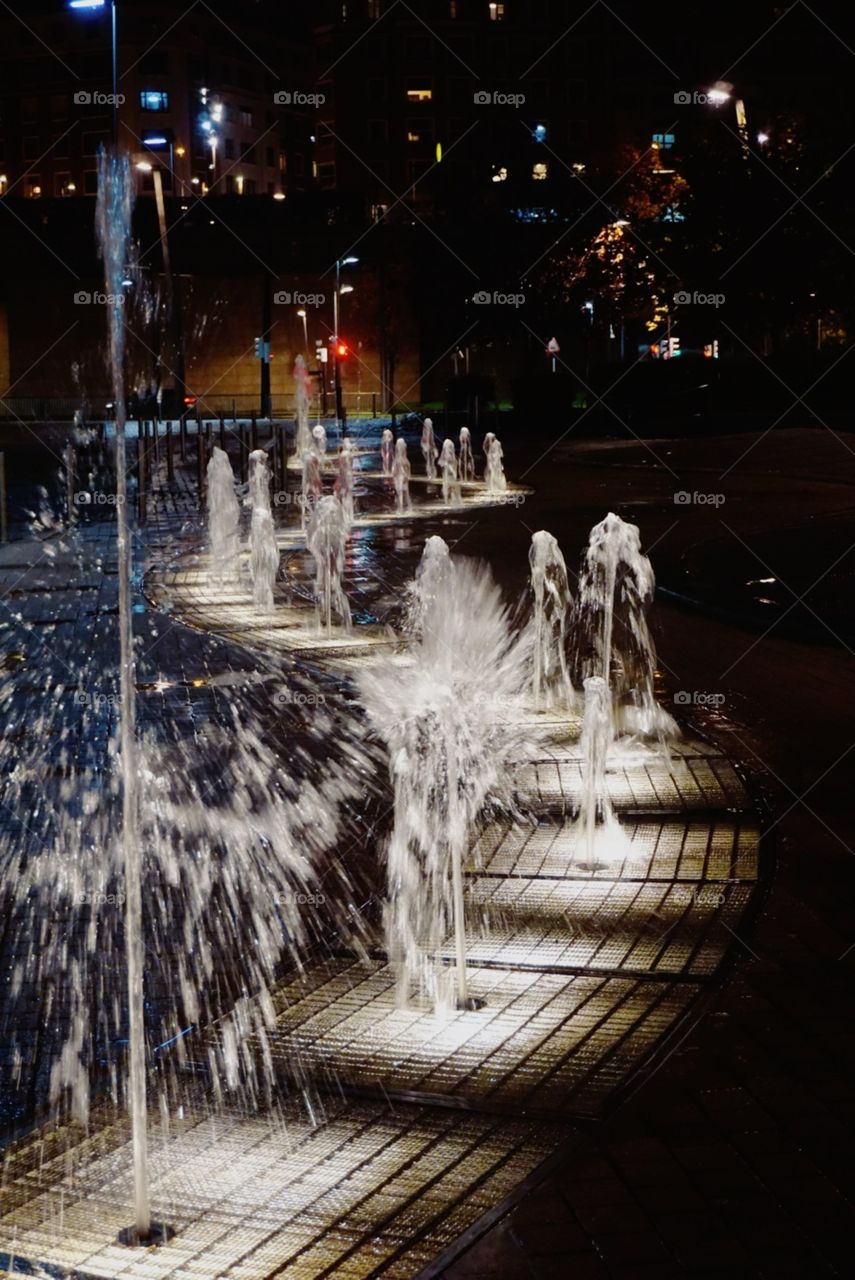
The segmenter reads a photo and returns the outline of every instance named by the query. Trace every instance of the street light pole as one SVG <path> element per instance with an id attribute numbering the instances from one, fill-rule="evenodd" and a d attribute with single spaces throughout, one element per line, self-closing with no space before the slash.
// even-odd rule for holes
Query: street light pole
<path id="1" fill-rule="evenodd" d="M 119 132 L 118 78 L 118 64 L 117 53 L 118 49 L 117 28 L 117 0 L 111 0 L 111 28 L 112 50 L 112 88 L 113 98 L 112 107 L 113 139 L 114 147 L 118 150 Z"/>

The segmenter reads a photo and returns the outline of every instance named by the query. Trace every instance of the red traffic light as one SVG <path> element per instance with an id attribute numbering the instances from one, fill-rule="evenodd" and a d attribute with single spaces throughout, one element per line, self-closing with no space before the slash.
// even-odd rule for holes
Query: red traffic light
<path id="1" fill-rule="evenodd" d="M 345 342 L 338 342 L 336 345 L 336 354 L 339 359 L 346 358 L 349 354 L 349 348 Z"/>
<path id="2" fill-rule="evenodd" d="M 197 403 L 197 398 L 194 396 L 188 396 L 183 397 L 183 401 L 185 405 L 192 406 Z"/>

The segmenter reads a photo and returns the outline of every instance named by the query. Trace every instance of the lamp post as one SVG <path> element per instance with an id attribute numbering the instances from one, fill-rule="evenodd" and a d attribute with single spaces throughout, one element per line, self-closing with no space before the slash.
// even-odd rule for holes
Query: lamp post
<path id="1" fill-rule="evenodd" d="M 339 324 L 339 300 L 341 294 L 353 292 L 353 286 L 341 286 L 341 267 L 358 263 L 359 259 L 351 255 L 336 260 L 335 267 L 336 276 L 333 303 L 333 380 L 335 396 L 336 416 L 336 425 L 337 431 L 341 428 L 343 415 L 342 408 L 342 393 L 340 377 L 340 364 L 338 356 Z"/>
<path id="2" fill-rule="evenodd" d="M 117 0 L 109 0 L 111 12 L 111 44 L 112 66 L 112 128 L 114 145 L 118 146 L 118 128 L 119 124 L 118 111 L 117 19 Z M 107 8 L 107 0 L 68 0 L 70 10 L 78 11 L 99 11 Z"/>
<path id="3" fill-rule="evenodd" d="M 298 317 L 301 318 L 303 327 L 304 339 L 304 351 L 308 357 L 308 343 L 307 320 L 307 311 L 304 309 L 299 309 L 297 312 Z"/>

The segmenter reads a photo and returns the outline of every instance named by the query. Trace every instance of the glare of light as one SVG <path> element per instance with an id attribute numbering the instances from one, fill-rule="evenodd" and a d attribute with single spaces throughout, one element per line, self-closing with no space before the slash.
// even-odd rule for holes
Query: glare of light
<path id="1" fill-rule="evenodd" d="M 307 318 L 307 313 L 305 309 L 299 309 L 296 313 L 298 317 L 303 318 Z"/>
<path id="2" fill-rule="evenodd" d="M 168 140 L 163 134 L 154 134 L 152 135 L 144 136 L 143 141 L 146 146 L 152 147 L 168 145 Z"/>
<path id="3" fill-rule="evenodd" d="M 714 105 L 719 106 L 727 102 L 730 98 L 733 87 L 731 83 L 723 81 L 718 81 L 708 90 L 707 95 L 708 101 Z"/>
<path id="4" fill-rule="evenodd" d="M 186 149 L 182 146 L 178 146 L 175 150 L 177 156 L 183 158 L 186 153 Z"/>
<path id="5" fill-rule="evenodd" d="M 106 0 L 69 0 L 69 8 L 73 10 L 92 10 L 104 8 L 106 4 Z"/>
<path id="6" fill-rule="evenodd" d="M 199 185 L 200 181 L 201 180 L 197 177 L 193 177 L 191 180 L 191 184 L 194 185 Z"/>
<path id="7" fill-rule="evenodd" d="M 273 196 L 274 200 L 281 201 L 285 201 L 286 197 L 285 193 L 281 192 L 276 192 Z"/>
<path id="8" fill-rule="evenodd" d="M 350 293 L 354 292 L 354 286 L 346 284 L 341 286 L 339 292 L 341 295 Z"/>
<path id="9" fill-rule="evenodd" d="M 542 143 L 547 138 L 547 129 L 545 125 L 538 123 L 533 130 L 533 137 L 538 143 Z"/>
<path id="10" fill-rule="evenodd" d="M 359 262 L 359 258 L 355 256 L 348 256 L 340 260 L 342 265 L 350 265 L 355 264 Z"/>
<path id="11" fill-rule="evenodd" d="M 147 173 L 151 173 L 153 170 L 152 164 L 146 161 L 138 161 L 135 166 L 138 171 Z"/>
<path id="12" fill-rule="evenodd" d="M 769 133 L 762 132 L 757 134 L 757 140 L 758 144 L 763 145 L 767 144 L 770 139 Z"/>

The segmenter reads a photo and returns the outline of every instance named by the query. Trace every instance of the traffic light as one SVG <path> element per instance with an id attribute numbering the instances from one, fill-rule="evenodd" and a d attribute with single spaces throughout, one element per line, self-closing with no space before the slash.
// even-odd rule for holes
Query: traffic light
<path id="1" fill-rule="evenodd" d="M 256 358 L 262 360 L 268 364 L 272 358 L 270 343 L 263 340 L 262 338 L 256 337 L 254 340 L 254 353 Z"/>
<path id="2" fill-rule="evenodd" d="M 336 344 L 336 355 L 339 360 L 343 360 L 347 358 L 350 353 L 348 345 L 345 342 L 339 341 Z"/>

